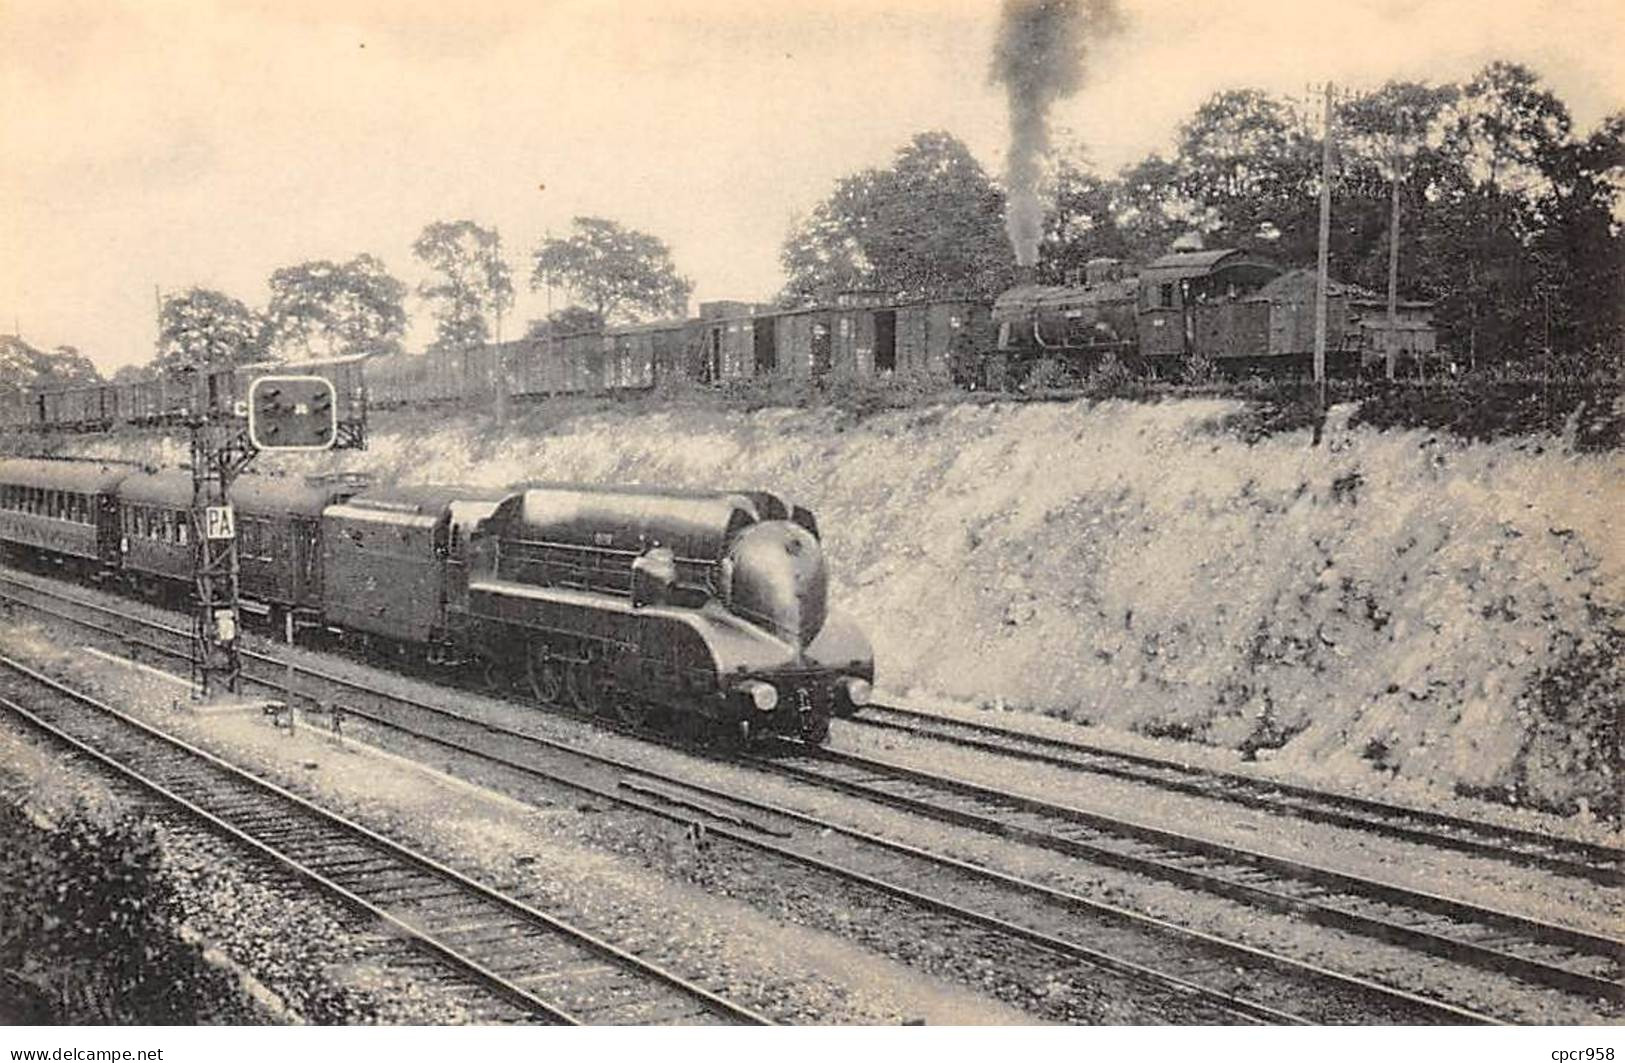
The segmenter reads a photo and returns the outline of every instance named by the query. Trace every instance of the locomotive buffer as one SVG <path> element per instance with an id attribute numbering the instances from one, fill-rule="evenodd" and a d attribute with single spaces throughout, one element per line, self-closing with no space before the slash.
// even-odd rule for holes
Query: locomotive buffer
<path id="1" fill-rule="evenodd" d="M 239 558 L 235 516 L 230 500 L 230 484 L 263 451 L 318 451 L 332 448 L 338 440 L 337 405 L 333 381 L 317 375 L 268 375 L 256 377 L 249 386 L 245 409 L 239 407 L 226 412 L 198 404 L 205 412 L 191 421 L 192 523 L 194 550 L 194 611 L 191 646 L 191 675 L 195 696 L 206 701 L 217 689 L 238 693 L 241 679 Z"/>

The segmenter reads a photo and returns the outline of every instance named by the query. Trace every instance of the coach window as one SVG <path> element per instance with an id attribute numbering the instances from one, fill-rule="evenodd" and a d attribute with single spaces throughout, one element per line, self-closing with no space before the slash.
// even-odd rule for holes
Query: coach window
<path id="1" fill-rule="evenodd" d="M 190 530 L 189 515 L 183 513 L 178 517 L 176 526 L 177 534 L 177 540 L 180 544 L 185 545 L 189 543 L 190 537 Z"/>

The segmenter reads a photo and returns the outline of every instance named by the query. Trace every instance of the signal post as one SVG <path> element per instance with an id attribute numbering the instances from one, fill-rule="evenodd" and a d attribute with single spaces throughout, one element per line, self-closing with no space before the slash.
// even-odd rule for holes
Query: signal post
<path id="1" fill-rule="evenodd" d="M 194 547 L 194 610 L 191 660 L 194 695 L 203 701 L 220 691 L 238 693 L 241 679 L 239 562 L 235 514 L 230 501 L 230 485 L 262 451 L 315 451 L 333 448 L 338 438 L 336 394 L 332 380 L 315 375 L 267 375 L 253 379 L 246 400 L 246 423 L 237 412 L 206 411 L 191 422 L 191 463 L 193 486 L 191 525 Z"/>

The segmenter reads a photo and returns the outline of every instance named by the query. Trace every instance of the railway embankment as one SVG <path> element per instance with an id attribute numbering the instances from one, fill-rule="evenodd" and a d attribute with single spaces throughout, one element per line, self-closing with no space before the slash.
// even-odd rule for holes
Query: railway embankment
<path id="1" fill-rule="evenodd" d="M 368 451 L 288 462 L 299 468 L 367 468 L 383 480 L 503 485 L 526 479 L 572 479 L 702 486 L 767 484 L 804 500 L 818 511 L 834 571 L 836 599 L 873 632 L 883 687 L 900 694 L 1055 714 L 1151 741 L 1197 741 L 1337 786 L 1418 798 L 1447 792 L 1569 813 L 1618 815 L 1619 708 L 1625 701 L 1625 520 L 1618 507 L 1625 455 L 1569 445 L 1560 435 L 1518 434 L 1477 442 L 1439 431 L 1352 424 L 1353 407 L 1334 407 L 1318 446 L 1304 427 L 1258 437 L 1234 400 L 949 404 L 856 415 L 849 410 L 731 410 L 583 403 L 521 407 L 500 430 L 488 418 L 447 413 L 377 413 Z M 79 452 L 178 460 L 180 447 L 130 439 L 83 440 Z"/>
<path id="2" fill-rule="evenodd" d="M 51 764 L 51 753 L 8 730 L 0 735 L 0 777 L 6 782 L 0 804 L 0 864 L 4 868 L 5 918 L 0 923 L 0 1014 L 8 1024 L 191 1024 L 287 1022 L 290 1017 L 285 1004 L 195 929 L 187 919 L 193 884 L 188 870 L 174 859 L 163 831 L 118 795 L 74 769 Z"/>

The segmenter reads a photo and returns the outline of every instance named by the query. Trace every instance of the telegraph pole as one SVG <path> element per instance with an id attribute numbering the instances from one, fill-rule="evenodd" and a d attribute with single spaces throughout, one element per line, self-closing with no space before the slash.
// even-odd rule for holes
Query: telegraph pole
<path id="1" fill-rule="evenodd" d="M 1396 150 L 1393 164 L 1389 244 L 1387 307 L 1387 324 L 1386 379 L 1391 382 L 1395 380 L 1398 342 L 1397 290 L 1400 230 L 1400 178 L 1398 153 Z"/>
<path id="2" fill-rule="evenodd" d="M 502 327 L 503 309 L 501 291 L 494 289 L 493 278 L 495 329 L 495 370 L 497 377 L 496 383 L 495 410 L 496 420 L 499 427 L 506 425 L 508 412 L 509 392 L 506 352 L 503 346 Z M 491 262 L 488 276 L 495 278 L 498 255 L 495 246 L 491 250 Z"/>
<path id="3" fill-rule="evenodd" d="M 1313 373 L 1318 387 L 1319 406 L 1323 414 L 1326 406 L 1326 354 L 1327 308 L 1331 198 L 1331 180 L 1333 128 L 1333 85 L 1327 81 L 1324 91 L 1322 167 L 1319 212 Z"/>

